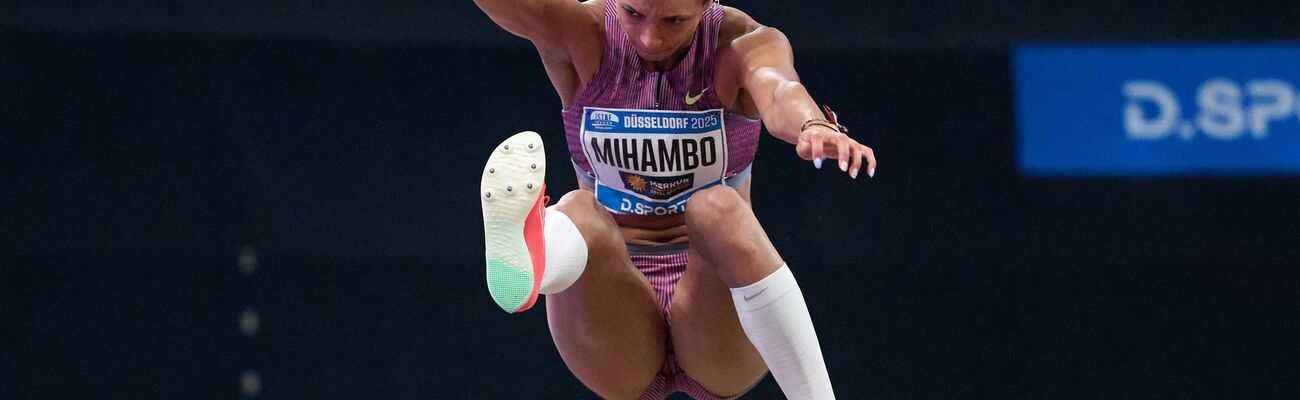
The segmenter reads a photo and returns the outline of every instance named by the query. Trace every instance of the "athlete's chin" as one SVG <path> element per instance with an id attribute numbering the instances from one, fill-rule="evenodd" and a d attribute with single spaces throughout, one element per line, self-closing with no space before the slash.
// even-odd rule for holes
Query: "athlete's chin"
<path id="1" fill-rule="evenodd" d="M 656 52 L 638 51 L 638 54 L 643 60 L 653 62 L 658 62 L 665 61 L 671 56 L 671 52 Z"/>

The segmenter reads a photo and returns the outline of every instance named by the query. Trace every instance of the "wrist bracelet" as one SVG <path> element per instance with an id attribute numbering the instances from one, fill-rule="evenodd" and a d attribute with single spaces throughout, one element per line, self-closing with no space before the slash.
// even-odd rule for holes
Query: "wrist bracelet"
<path id="1" fill-rule="evenodd" d="M 804 122 L 800 129 L 800 132 L 807 130 L 810 126 L 817 125 L 829 128 L 833 130 L 839 131 L 839 127 L 827 120 L 818 118 L 814 118 Z"/>
<path id="2" fill-rule="evenodd" d="M 809 126 L 816 125 L 829 128 L 848 135 L 848 128 L 838 122 L 837 114 L 827 106 L 823 105 L 822 110 L 829 119 L 817 118 L 813 118 L 808 120 L 803 123 L 800 129 L 800 133 L 808 129 Z"/>

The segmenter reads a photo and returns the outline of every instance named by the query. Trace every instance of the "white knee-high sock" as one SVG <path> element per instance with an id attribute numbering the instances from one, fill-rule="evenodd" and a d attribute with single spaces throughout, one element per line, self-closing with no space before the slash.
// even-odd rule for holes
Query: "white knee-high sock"
<path id="1" fill-rule="evenodd" d="M 546 267 L 542 279 L 540 293 L 549 295 L 562 291 L 570 286 L 581 276 L 586 264 L 588 252 L 587 246 L 581 233 L 569 217 L 552 207 L 547 207 L 544 216 L 544 228 Z"/>
<path id="2" fill-rule="evenodd" d="M 818 400 L 834 398 L 826 366 L 802 292 L 787 265 L 783 264 L 780 268 L 768 276 L 755 283 L 744 287 L 731 289 L 733 300 L 744 332 L 757 349 L 784 393 L 788 398 L 796 400 L 813 399 Z"/>

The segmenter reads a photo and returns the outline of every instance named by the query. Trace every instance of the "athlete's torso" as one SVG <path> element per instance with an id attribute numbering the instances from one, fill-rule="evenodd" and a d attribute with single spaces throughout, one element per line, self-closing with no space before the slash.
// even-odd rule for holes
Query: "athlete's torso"
<path id="1" fill-rule="evenodd" d="M 747 199 L 749 194 L 747 172 L 757 144 L 760 122 L 745 115 L 756 115 L 752 102 L 739 85 L 737 61 L 729 49 L 731 40 L 749 31 L 740 17 L 733 17 L 728 21 L 723 7 L 715 6 L 706 10 L 692 43 L 681 60 L 659 72 L 647 67 L 627 43 L 627 36 L 619 28 L 613 5 L 601 0 L 595 0 L 582 4 L 592 16 L 593 24 L 577 29 L 580 34 L 565 42 L 569 49 L 539 49 L 548 73 L 561 99 L 569 148 L 582 185 L 593 190 L 596 181 L 607 182 L 618 177 L 607 169 L 597 178 L 600 168 L 593 168 L 593 162 L 606 161 L 613 168 L 614 162 L 584 147 L 583 133 L 584 116 L 600 110 L 610 110 L 626 118 L 642 109 L 640 120 L 651 121 L 646 115 L 678 115 L 674 114 L 655 114 L 656 109 L 696 112 L 710 120 L 716 115 L 721 122 L 716 137 L 703 138 L 704 145 L 724 146 L 723 158 L 711 173 L 720 173 L 724 183 L 734 187 Z M 642 244 L 685 241 L 684 216 L 679 212 L 638 212 L 622 213 L 607 203 L 628 242 Z"/>
<path id="2" fill-rule="evenodd" d="M 606 10 L 611 4 L 605 0 L 589 0 L 580 5 L 590 15 L 590 19 L 564 33 L 563 47 L 549 48 L 538 48 L 545 69 L 560 98 L 563 109 L 570 109 L 581 92 L 594 77 L 604 54 L 606 31 L 606 21 L 614 16 L 606 16 Z M 741 86 L 739 79 L 742 71 L 737 58 L 731 48 L 731 42 L 755 29 L 751 20 L 740 11 L 730 7 L 720 6 L 725 11 L 718 31 L 713 82 L 715 87 L 711 90 L 727 110 L 754 118 L 758 117 L 757 107 Z"/>

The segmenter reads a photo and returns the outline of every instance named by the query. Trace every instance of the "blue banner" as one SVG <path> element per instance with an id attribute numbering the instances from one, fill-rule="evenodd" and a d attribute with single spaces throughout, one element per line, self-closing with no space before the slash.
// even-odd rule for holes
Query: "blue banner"
<path id="1" fill-rule="evenodd" d="M 1079 44 L 1031 44 L 1018 46 L 1013 53 L 1019 167 L 1024 174 L 1036 176 L 1169 176 L 1300 175 L 1300 71 L 1300 44 L 1083 45 Z"/>
<path id="2" fill-rule="evenodd" d="M 723 122 L 721 110 L 692 111 L 672 111 L 650 110 L 618 109 L 587 107 L 584 111 L 585 130 L 596 132 L 608 132 L 630 134 L 664 134 L 703 133 L 723 129 Z"/>
<path id="3" fill-rule="evenodd" d="M 691 194 L 696 191 L 705 189 L 723 183 L 719 181 L 715 181 L 668 202 L 644 200 L 636 196 L 630 196 L 604 185 L 597 185 L 595 191 L 597 200 L 607 209 L 620 214 L 653 215 L 659 215 L 680 214 L 685 212 Z"/>

